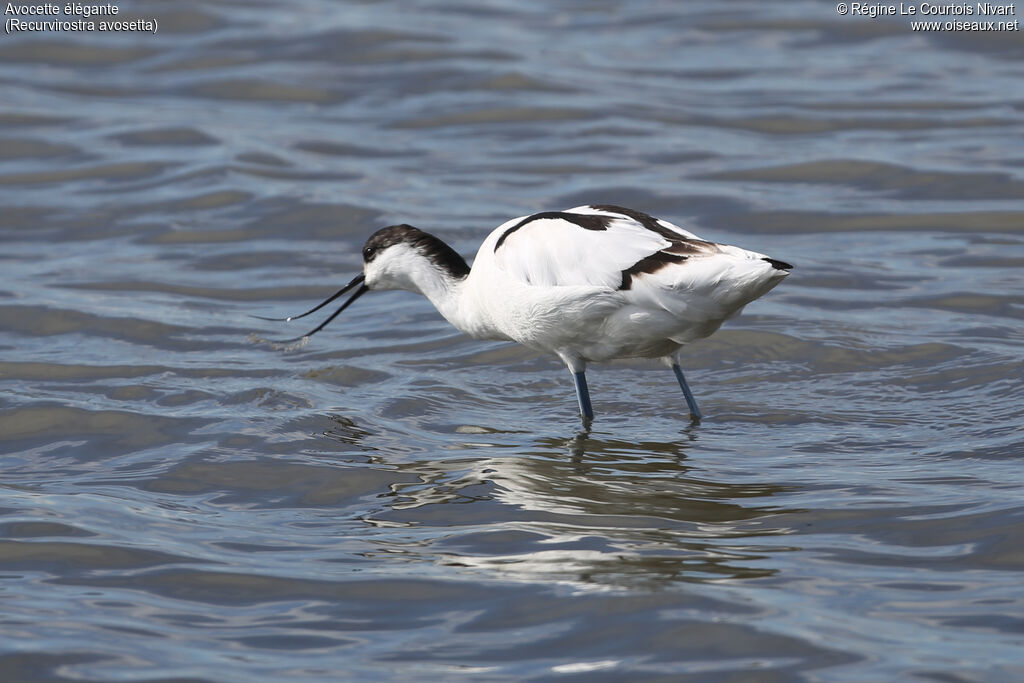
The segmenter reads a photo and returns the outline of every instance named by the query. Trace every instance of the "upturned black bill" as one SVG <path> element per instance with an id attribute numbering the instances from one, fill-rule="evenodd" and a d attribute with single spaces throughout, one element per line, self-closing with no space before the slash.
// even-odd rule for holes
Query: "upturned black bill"
<path id="1" fill-rule="evenodd" d="M 278 340 L 274 343 L 291 343 L 312 335 L 318 332 L 324 328 L 357 299 L 370 289 L 363 283 L 365 275 L 361 274 L 354 278 L 340 290 L 310 310 L 298 315 L 284 318 L 272 318 L 260 316 L 252 316 L 260 319 L 274 321 L 289 321 L 304 317 L 318 310 L 337 299 L 357 285 L 359 285 L 354 294 L 321 324 L 307 333 L 291 339 Z"/>

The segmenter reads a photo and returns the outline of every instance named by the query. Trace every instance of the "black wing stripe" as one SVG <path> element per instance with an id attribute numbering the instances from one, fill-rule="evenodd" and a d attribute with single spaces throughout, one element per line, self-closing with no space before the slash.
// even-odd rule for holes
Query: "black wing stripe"
<path id="1" fill-rule="evenodd" d="M 627 290 L 631 289 L 633 277 L 645 273 L 652 274 L 667 266 L 680 263 L 687 260 L 688 256 L 680 254 L 671 253 L 666 251 L 660 251 L 642 259 L 630 267 L 621 271 L 622 277 L 619 290 Z"/>
<path id="2" fill-rule="evenodd" d="M 535 213 L 525 218 L 515 225 L 509 228 L 500 236 L 495 245 L 494 249 L 495 253 L 510 235 L 521 228 L 534 221 L 548 219 L 559 219 L 567 221 L 585 229 L 599 231 L 607 230 L 608 226 L 616 218 L 612 216 L 581 214 L 554 211 Z"/>

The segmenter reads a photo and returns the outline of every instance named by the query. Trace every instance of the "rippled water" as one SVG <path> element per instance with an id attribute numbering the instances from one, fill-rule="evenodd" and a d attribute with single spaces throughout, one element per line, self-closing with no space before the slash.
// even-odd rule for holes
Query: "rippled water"
<path id="1" fill-rule="evenodd" d="M 1024 279 L 1024 42 L 1020 32 L 914 34 L 904 20 L 838 16 L 830 3 L 660 2 L 345 2 L 120 4 L 121 18 L 158 18 L 158 34 L 36 33 L 0 37 L 0 261 L 0 680 L 282 680 L 1018 680 L 1024 676 L 1024 390 Z M 588 202 L 624 204 L 677 222 L 706 237 L 765 252 L 798 266 L 781 286 L 686 354 L 686 370 L 707 417 L 691 425 L 672 375 L 653 361 L 594 366 L 589 374 L 598 421 L 581 435 L 570 379 L 560 361 L 511 345 L 474 342 L 455 333 L 423 299 L 401 292 L 369 294 L 310 343 L 286 352 L 262 341 L 303 331 L 249 317 L 300 312 L 355 275 L 364 237 L 387 223 L 409 222 L 447 238 L 465 255 L 506 218 Z"/>

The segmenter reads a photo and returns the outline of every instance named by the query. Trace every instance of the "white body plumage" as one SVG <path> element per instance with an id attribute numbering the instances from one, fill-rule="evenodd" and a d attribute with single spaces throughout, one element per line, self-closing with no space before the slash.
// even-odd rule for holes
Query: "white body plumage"
<path id="1" fill-rule="evenodd" d="M 424 294 L 453 326 L 477 339 L 511 340 L 561 357 L 573 373 L 584 421 L 593 417 L 584 374 L 587 362 L 633 357 L 660 357 L 673 367 L 694 417 L 701 416 L 678 365 L 678 350 L 685 344 L 712 334 L 723 322 L 782 281 L 791 265 L 736 247 L 708 242 L 677 226 L 636 211 L 612 206 L 581 206 L 561 212 L 546 212 L 513 219 L 496 228 L 481 244 L 471 270 L 460 257 L 438 238 L 407 225 L 387 227 L 371 236 L 363 250 L 364 272 L 328 302 L 362 281 L 363 286 L 345 306 L 367 290 L 403 289 Z"/>

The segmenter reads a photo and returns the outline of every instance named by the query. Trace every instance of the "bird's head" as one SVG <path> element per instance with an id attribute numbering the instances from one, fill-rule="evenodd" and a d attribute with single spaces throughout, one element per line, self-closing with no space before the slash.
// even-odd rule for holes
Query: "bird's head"
<path id="1" fill-rule="evenodd" d="M 423 293 L 421 284 L 427 278 L 445 278 L 457 281 L 465 278 L 469 272 L 469 267 L 461 256 L 439 238 L 406 224 L 400 224 L 380 229 L 369 237 L 362 250 L 363 270 L 339 291 L 305 313 L 283 319 L 265 318 L 260 319 L 289 321 L 311 314 L 356 287 L 355 292 L 322 324 L 301 337 L 283 342 L 291 342 L 316 333 L 322 329 L 357 299 L 370 290 L 400 289 Z"/>
<path id="2" fill-rule="evenodd" d="M 384 228 L 371 235 L 362 249 L 363 271 L 366 286 L 374 290 L 401 289 L 422 293 L 419 282 L 430 273 L 461 280 L 468 274 L 469 269 L 462 257 L 444 242 L 432 235 L 407 224 L 402 224 Z"/>

